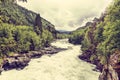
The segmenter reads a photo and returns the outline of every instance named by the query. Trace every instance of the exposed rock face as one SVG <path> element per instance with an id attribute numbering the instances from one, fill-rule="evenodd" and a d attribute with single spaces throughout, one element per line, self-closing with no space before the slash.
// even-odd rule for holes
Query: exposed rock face
<path id="1" fill-rule="evenodd" d="M 120 80 L 118 78 L 118 74 L 117 73 L 110 64 L 109 66 L 108 64 L 108 68 L 105 64 L 105 67 L 104 67 L 102 72 L 100 76 L 99 75 L 99 80 Z"/>
<path id="2" fill-rule="evenodd" d="M 94 62 L 90 61 L 89 57 L 90 59 L 90 54 L 86 54 L 88 55 L 84 54 L 78 57 L 81 59 L 94 64 L 98 67 L 95 67 L 100 70 L 102 72 L 100 76 L 99 75 L 99 80 L 120 80 L 120 51 L 116 51 L 112 54 L 114 55 L 111 55 L 109 61 L 108 66 L 106 65 L 103 66 L 103 65 L 99 63 L 100 62 L 96 60 L 92 61 Z"/>
<path id="3" fill-rule="evenodd" d="M 12 57 L 10 58 L 6 58 L 6 61 L 5 59 L 2 67 L 3 68 L 5 69 L 3 70 L 9 70 L 14 68 L 19 69 L 21 69 L 28 65 L 28 61 L 29 63 L 30 59 L 26 57 Z"/>
<path id="4" fill-rule="evenodd" d="M 78 57 L 83 60 L 92 64 L 95 64 L 96 66 L 96 68 L 92 70 L 97 71 L 98 71 L 102 72 L 103 66 L 99 61 L 98 59 L 91 61 L 90 58 L 91 54 L 83 54 L 79 56 Z"/>
<path id="5" fill-rule="evenodd" d="M 108 68 L 107 66 L 103 67 L 103 70 L 101 75 L 100 76 L 99 80 L 120 80 L 120 60 L 119 62 L 120 56 L 120 51 L 115 51 L 113 55 L 110 56 L 109 64 Z"/>
<path id="6" fill-rule="evenodd" d="M 114 51 L 116 52 L 112 55 L 111 55 L 110 59 L 110 63 L 115 71 L 118 73 L 119 80 L 120 80 L 120 51 Z"/>
<path id="7" fill-rule="evenodd" d="M 0 66 L 0 73 L 4 70 L 18 69 L 22 69 L 26 66 L 27 66 L 29 62 L 31 59 L 32 58 L 38 58 L 45 54 L 54 54 L 62 50 L 66 50 L 67 49 L 57 48 L 51 46 L 46 48 L 39 50 L 41 51 L 31 51 L 28 53 L 20 54 L 16 54 L 12 56 L 10 56 L 6 58 L 3 60 L 3 64 L 1 65 Z"/>

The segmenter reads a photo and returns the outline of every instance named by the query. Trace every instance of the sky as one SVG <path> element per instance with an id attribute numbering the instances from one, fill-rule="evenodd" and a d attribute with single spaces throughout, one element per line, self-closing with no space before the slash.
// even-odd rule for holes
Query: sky
<path id="1" fill-rule="evenodd" d="M 87 21 L 91 21 L 94 17 L 98 17 L 100 16 L 103 11 L 104 13 L 105 8 L 109 5 L 112 0 L 28 0 L 28 2 L 26 2 L 28 3 L 18 2 L 18 4 L 23 6 L 30 10 L 31 10 L 40 14 L 41 16 L 42 17 L 49 21 L 53 24 L 54 24 L 56 29 L 58 30 L 71 31 L 77 29 L 79 27 L 84 26 Z"/>

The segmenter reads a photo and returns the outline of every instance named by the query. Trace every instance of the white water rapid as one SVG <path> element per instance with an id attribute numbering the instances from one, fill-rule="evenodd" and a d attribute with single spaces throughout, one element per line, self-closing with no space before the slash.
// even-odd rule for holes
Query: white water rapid
<path id="1" fill-rule="evenodd" d="M 28 66 L 24 68 L 25 69 L 19 71 L 15 70 L 13 70 L 2 72 L 2 75 L 0 75 L 0 80 L 98 80 L 99 72 L 92 71 L 92 68 L 93 70 L 95 66 L 79 59 L 78 56 L 79 55 L 81 54 L 80 47 L 80 45 L 73 45 L 69 43 L 68 43 L 67 39 L 61 39 L 63 40 L 58 40 L 52 43 L 52 45 L 57 46 L 55 47 L 68 48 L 68 50 L 62 51 L 56 54 L 50 55 L 52 56 L 48 55 L 44 55 L 40 58 L 36 59 L 32 59 Z"/>

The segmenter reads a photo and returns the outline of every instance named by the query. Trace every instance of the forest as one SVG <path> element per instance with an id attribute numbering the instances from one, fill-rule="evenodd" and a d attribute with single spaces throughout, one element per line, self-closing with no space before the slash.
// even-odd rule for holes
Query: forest
<path id="1" fill-rule="evenodd" d="M 40 16 L 40 14 L 35 13 L 24 8 L 18 5 L 12 0 L 7 0 L 7 2 L 3 0 L 1 0 L 0 3 L 0 58 L 1 58 L 0 60 L 5 57 L 8 57 L 15 54 L 16 53 L 27 53 L 29 51 L 35 51 L 39 50 L 44 47 L 50 46 L 50 42 L 54 39 L 55 39 L 56 31 L 54 28 L 54 25 L 53 25 L 49 22 Z M 0 62 L 2 62 L 1 60 Z"/>
<path id="2" fill-rule="evenodd" d="M 120 51 L 120 0 L 114 0 L 112 4 L 108 7 L 107 7 L 105 12 L 101 14 L 100 18 L 94 18 L 93 22 L 85 27 L 82 27 L 85 29 L 81 29 L 74 31 L 72 35 L 73 35 L 69 40 L 70 42 L 75 44 L 77 43 L 82 45 L 81 49 L 82 47 L 83 54 L 79 56 L 81 59 L 86 60 L 86 61 L 97 65 L 101 72 L 102 71 L 103 73 L 101 77 L 100 75 L 100 80 L 117 80 L 113 74 L 114 70 L 113 72 L 110 72 L 111 69 L 108 67 L 110 66 L 118 73 L 118 77 L 120 77 L 119 68 L 120 64 L 120 55 L 119 57 Z M 74 42 L 75 41 L 77 42 Z M 106 70 L 108 71 L 105 71 Z M 111 79 L 112 78 L 114 79 Z"/>
<path id="3" fill-rule="evenodd" d="M 0 63 L 2 63 L 2 60 L 6 57 L 8 57 L 15 54 L 16 53 L 20 54 L 24 53 L 28 53 L 30 51 L 37 51 L 43 48 L 50 46 L 50 43 L 55 39 L 60 39 L 69 38 L 69 42 L 76 45 L 79 44 L 81 45 L 82 55 L 79 56 L 79 58 L 88 62 L 97 65 L 96 69 L 98 69 L 101 73 L 100 77 L 99 75 L 99 80 L 120 80 L 120 0 L 115 0 L 106 8 L 105 12 L 101 14 L 102 15 L 98 18 L 94 18 L 92 22 L 87 22 L 85 26 L 81 27 L 76 30 L 69 33 L 61 33 L 55 30 L 55 26 L 48 21 L 41 17 L 40 14 L 28 10 L 16 4 L 15 0 L 10 0 L 4 1 L 6 0 L 0 0 Z M 20 1 L 27 2 L 27 0 L 26 0 L 22 0 Z"/>

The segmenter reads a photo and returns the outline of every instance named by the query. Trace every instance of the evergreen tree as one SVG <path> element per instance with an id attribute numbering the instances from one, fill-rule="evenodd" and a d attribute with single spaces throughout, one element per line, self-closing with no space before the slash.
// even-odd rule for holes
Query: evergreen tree
<path id="1" fill-rule="evenodd" d="M 36 16 L 34 25 L 34 29 L 37 34 L 37 35 L 41 35 L 42 33 L 42 24 L 40 14 L 37 14 Z"/>

